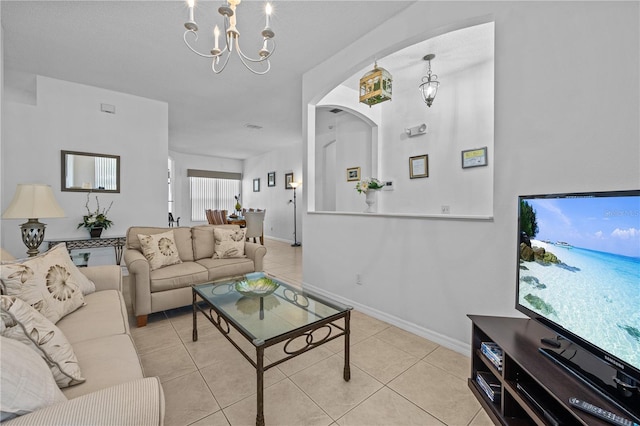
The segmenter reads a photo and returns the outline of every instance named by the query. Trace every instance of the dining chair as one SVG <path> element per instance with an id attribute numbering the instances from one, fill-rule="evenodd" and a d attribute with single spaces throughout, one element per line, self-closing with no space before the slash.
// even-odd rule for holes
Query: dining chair
<path id="1" fill-rule="evenodd" d="M 255 238 L 259 238 L 261 245 L 264 245 L 264 222 L 265 212 L 247 211 L 244 216 L 246 223 L 246 239 L 248 240 L 253 237 L 253 243 L 257 242 Z"/>
<path id="2" fill-rule="evenodd" d="M 206 209 L 205 212 L 208 224 L 214 224 L 214 215 L 213 210 L 209 209 Z"/>

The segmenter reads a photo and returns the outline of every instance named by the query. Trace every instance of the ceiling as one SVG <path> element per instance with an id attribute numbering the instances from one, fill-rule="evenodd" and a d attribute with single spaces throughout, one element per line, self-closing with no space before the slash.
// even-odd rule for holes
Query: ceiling
<path id="1" fill-rule="evenodd" d="M 211 61 L 193 54 L 184 44 L 182 37 L 188 9 L 183 1 L 1 1 L 5 69 L 80 83 L 167 102 L 169 106 L 169 149 L 176 152 L 243 159 L 302 142 L 301 94 L 303 74 L 413 3 L 413 1 L 275 1 L 271 24 L 277 45 L 270 72 L 263 76 L 254 75 L 244 68 L 237 57 L 232 57 L 227 68 L 217 76 L 211 70 Z M 263 1 L 244 0 L 238 7 L 238 27 L 243 51 L 253 57 L 261 45 L 259 33 L 264 25 Z M 196 20 L 200 27 L 199 51 L 208 52 L 212 43 L 211 27 L 222 20 L 216 9 L 222 2 L 199 1 L 196 8 Z M 248 124 L 262 127 L 253 130 Z"/>

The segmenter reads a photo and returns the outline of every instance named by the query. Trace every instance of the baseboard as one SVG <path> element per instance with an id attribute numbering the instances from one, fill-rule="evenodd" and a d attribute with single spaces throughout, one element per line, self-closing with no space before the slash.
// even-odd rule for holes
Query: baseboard
<path id="1" fill-rule="evenodd" d="M 318 287 L 304 283 L 303 288 L 335 300 L 343 304 L 351 306 L 357 310 L 370 316 L 393 325 L 399 328 L 427 339 L 470 358 L 471 352 L 471 344 L 454 339 L 442 334 L 407 321 L 389 314 L 332 293 Z"/>
<path id="2" fill-rule="evenodd" d="M 270 236 L 265 235 L 264 238 L 267 239 L 281 242 L 291 244 L 295 243 L 294 242 L 293 240 L 289 240 L 281 238 Z"/>

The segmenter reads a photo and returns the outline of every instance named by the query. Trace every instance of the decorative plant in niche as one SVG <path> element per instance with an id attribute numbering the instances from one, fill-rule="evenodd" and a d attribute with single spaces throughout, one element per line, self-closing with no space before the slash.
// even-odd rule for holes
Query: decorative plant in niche
<path id="1" fill-rule="evenodd" d="M 366 194 L 370 190 L 379 190 L 383 188 L 384 184 L 375 178 L 365 178 L 357 183 L 355 188 L 358 193 L 362 193 Z"/>
<path id="2" fill-rule="evenodd" d="M 238 196 L 234 196 L 236 202 L 234 207 L 235 209 L 239 214 L 240 210 L 241 212 L 242 206 L 240 202 L 240 194 L 236 195 Z"/>
<path id="3" fill-rule="evenodd" d="M 89 191 L 87 194 L 87 200 L 85 204 L 85 207 L 87 211 L 87 214 L 83 216 L 83 221 L 77 225 L 77 229 L 83 227 L 91 231 L 96 228 L 107 229 L 113 225 L 113 222 L 106 217 L 111 208 L 114 201 L 112 201 L 107 209 L 100 209 L 100 206 L 98 196 L 95 197 L 96 201 L 96 210 L 92 212 L 89 206 L 91 193 Z"/>

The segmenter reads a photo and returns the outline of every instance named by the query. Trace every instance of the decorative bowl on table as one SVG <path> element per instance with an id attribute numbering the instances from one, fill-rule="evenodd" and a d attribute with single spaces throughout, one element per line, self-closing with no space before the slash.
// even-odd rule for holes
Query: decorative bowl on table
<path id="1" fill-rule="evenodd" d="M 280 286 L 277 282 L 267 277 L 262 277 L 251 279 L 246 277 L 241 280 L 235 282 L 235 290 L 244 296 L 251 297 L 263 297 L 271 294 Z"/>

